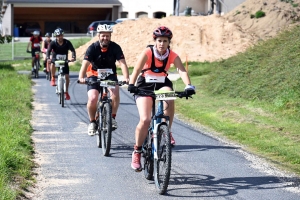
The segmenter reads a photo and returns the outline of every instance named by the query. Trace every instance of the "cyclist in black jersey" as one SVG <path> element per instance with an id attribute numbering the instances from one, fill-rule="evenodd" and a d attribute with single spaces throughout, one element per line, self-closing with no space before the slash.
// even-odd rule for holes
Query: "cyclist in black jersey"
<path id="1" fill-rule="evenodd" d="M 122 73 L 124 77 L 123 81 L 128 83 L 129 79 L 129 74 L 128 69 L 123 52 L 120 46 L 116 43 L 111 41 L 111 34 L 113 31 L 111 26 L 106 24 L 97 26 L 97 30 L 99 41 L 96 42 L 90 45 L 87 50 L 79 73 L 79 79 L 80 83 L 85 84 L 85 75 L 91 79 L 97 79 L 98 74 L 97 69 L 112 69 L 113 73 L 106 79 L 118 82 L 117 74 L 116 69 L 116 61 L 118 61 L 122 70 Z M 88 134 L 92 136 L 95 135 L 96 121 L 95 116 L 97 108 L 97 103 L 100 90 L 100 85 L 88 85 L 87 88 L 88 99 L 87 108 L 90 121 L 90 124 L 88 128 Z M 120 101 L 119 92 L 119 87 L 120 86 L 116 85 L 115 89 L 110 89 L 111 96 L 112 102 L 112 125 L 113 129 L 117 129 L 117 124 L 115 119 Z"/>
<path id="2" fill-rule="evenodd" d="M 46 72 L 46 65 L 47 59 L 46 55 L 48 47 L 52 40 L 51 39 L 51 32 L 50 34 L 49 32 L 45 34 L 45 39 L 42 43 L 43 61 L 44 59 L 43 65 L 44 63 L 44 67 L 43 71 Z"/>
<path id="3" fill-rule="evenodd" d="M 55 73 L 56 69 L 54 64 L 55 60 L 68 60 L 68 51 L 70 50 L 72 53 L 72 58 L 69 60 L 72 62 L 76 60 L 76 53 L 74 48 L 72 44 L 69 40 L 63 38 L 64 36 L 64 31 L 60 28 L 59 28 L 54 31 L 54 35 L 57 39 L 51 42 L 49 47 L 47 50 L 47 56 L 48 62 L 52 62 L 50 67 L 52 76 L 51 82 L 51 86 L 56 86 L 55 79 Z M 65 96 L 66 100 L 70 100 L 70 97 L 68 93 L 68 88 L 70 80 L 69 77 L 69 69 L 68 62 L 66 62 L 63 71 L 65 75 L 66 81 L 66 87 Z M 50 59 L 50 52 L 52 52 L 52 59 Z"/>

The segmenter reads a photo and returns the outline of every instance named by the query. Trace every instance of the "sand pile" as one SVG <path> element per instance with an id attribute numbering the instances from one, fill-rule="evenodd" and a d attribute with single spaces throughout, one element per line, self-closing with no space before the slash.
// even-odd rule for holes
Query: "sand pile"
<path id="1" fill-rule="evenodd" d="M 298 24 L 300 7 L 300 0 L 296 0 L 293 4 L 284 2 L 280 0 L 247 0 L 232 11 L 221 17 L 215 15 L 205 16 L 194 16 L 190 17 L 182 16 L 178 17 L 172 16 L 161 19 L 156 19 L 142 18 L 135 21 L 126 21 L 113 27 L 115 28 L 111 39 L 116 42 L 122 47 L 128 66 L 134 66 L 137 59 L 141 51 L 149 44 L 153 44 L 152 33 L 155 28 L 161 25 L 165 25 L 171 29 L 174 35 L 171 43 L 171 47 L 181 58 L 183 62 L 187 61 L 212 61 L 220 59 L 225 59 L 238 53 L 242 52 L 250 46 L 254 44 L 260 39 L 266 39 L 274 36 L 291 25 Z M 91 43 L 97 41 L 98 37 L 94 37 L 91 41 L 77 49 L 76 48 L 77 58 L 82 59 L 87 48 Z M 267 16 L 260 18 L 251 18 L 250 15 L 255 13 L 260 10 L 264 11 Z M 299 6 L 295 5 L 299 2 Z"/>

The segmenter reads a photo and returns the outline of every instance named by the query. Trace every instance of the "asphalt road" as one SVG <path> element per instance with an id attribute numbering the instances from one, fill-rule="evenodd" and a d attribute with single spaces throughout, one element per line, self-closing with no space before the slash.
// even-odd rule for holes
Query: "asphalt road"
<path id="1" fill-rule="evenodd" d="M 121 89 L 121 102 L 117 116 L 118 128 L 113 134 L 111 153 L 109 157 L 104 157 L 101 150 L 96 145 L 96 137 L 88 136 L 87 132 L 88 120 L 86 108 L 87 97 L 86 92 L 86 86 L 77 84 L 77 73 L 71 73 L 70 94 L 71 98 L 63 109 L 58 103 L 58 99 L 55 93 L 55 87 L 51 87 L 49 82 L 42 76 L 38 79 L 33 79 L 34 83 L 33 90 L 35 94 L 33 104 L 34 108 L 32 124 L 34 129 L 33 137 L 36 155 L 35 160 L 39 167 L 35 169 L 37 176 L 37 184 L 27 196 L 31 199 L 89 200 L 110 199 L 200 199 L 277 200 L 293 200 L 300 199 L 299 186 L 293 181 L 297 178 L 275 170 L 260 159 L 243 151 L 240 147 L 221 141 L 213 137 L 208 133 L 194 128 L 176 119 L 173 126 L 173 134 L 177 144 L 173 149 L 172 156 L 172 168 L 170 182 L 166 196 L 158 195 L 153 181 L 149 181 L 144 178 L 143 172 L 139 173 L 133 171 L 130 166 L 134 140 L 134 132 L 138 119 L 136 106 L 131 95 L 126 90 Z"/>

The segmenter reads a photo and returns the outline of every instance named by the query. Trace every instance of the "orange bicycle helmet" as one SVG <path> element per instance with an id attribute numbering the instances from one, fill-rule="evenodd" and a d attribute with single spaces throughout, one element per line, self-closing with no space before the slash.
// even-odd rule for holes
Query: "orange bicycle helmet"
<path id="1" fill-rule="evenodd" d="M 165 26 L 162 26 L 158 27 L 158 28 L 154 30 L 153 34 L 153 38 L 156 39 L 158 37 L 168 37 L 171 41 L 171 39 L 173 36 L 172 31 L 168 28 Z"/>

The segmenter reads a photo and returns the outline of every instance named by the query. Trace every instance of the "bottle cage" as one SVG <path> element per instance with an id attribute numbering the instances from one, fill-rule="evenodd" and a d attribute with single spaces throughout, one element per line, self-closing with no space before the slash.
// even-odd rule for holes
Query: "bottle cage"
<path id="1" fill-rule="evenodd" d="M 159 73 L 164 72 L 166 74 L 168 73 L 165 71 L 166 65 L 168 61 L 169 56 L 163 60 L 163 66 L 161 67 L 157 67 L 156 68 L 154 59 L 153 45 L 147 45 L 147 47 L 150 47 L 152 53 L 151 68 L 145 69 L 144 68 L 141 72 L 143 73 L 148 70 L 150 70 L 155 73 Z"/>

